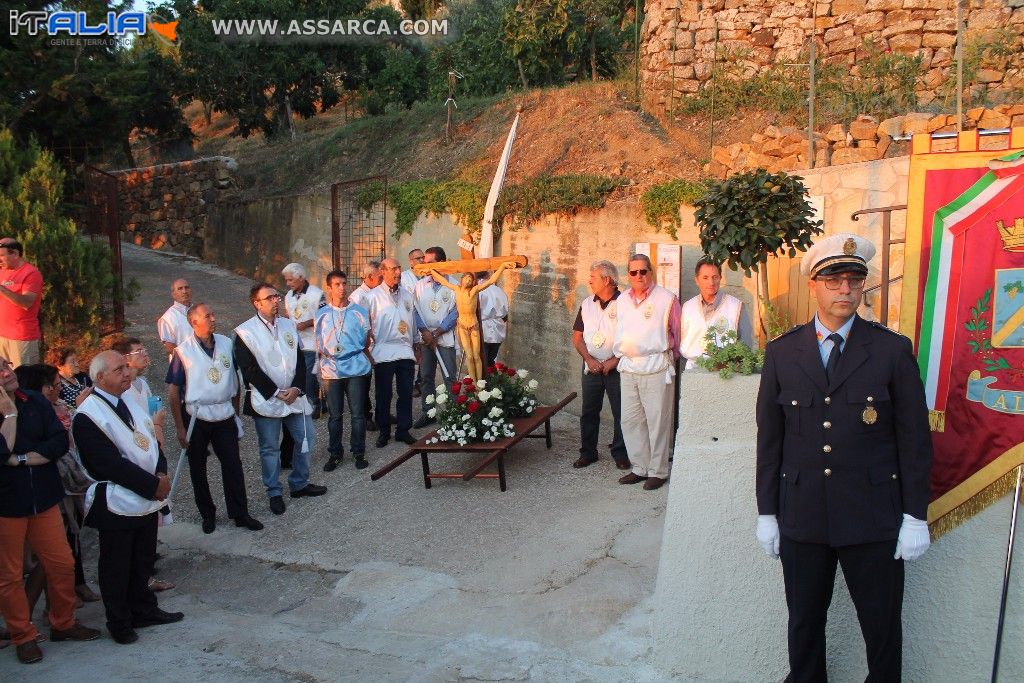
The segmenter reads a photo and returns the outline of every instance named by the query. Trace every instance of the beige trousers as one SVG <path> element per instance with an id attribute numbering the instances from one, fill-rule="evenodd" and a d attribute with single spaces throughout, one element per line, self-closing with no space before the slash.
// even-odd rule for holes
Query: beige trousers
<path id="1" fill-rule="evenodd" d="M 639 476 L 668 479 L 670 466 L 669 459 L 672 452 L 674 437 L 672 428 L 673 418 L 673 383 L 665 383 L 665 371 L 647 375 L 624 372 L 620 374 L 621 386 L 621 428 L 633 473 Z"/>
<path id="2" fill-rule="evenodd" d="M 14 368 L 24 365 L 30 365 L 39 363 L 39 340 L 16 340 L 0 337 L 0 357 L 6 358 Z"/>

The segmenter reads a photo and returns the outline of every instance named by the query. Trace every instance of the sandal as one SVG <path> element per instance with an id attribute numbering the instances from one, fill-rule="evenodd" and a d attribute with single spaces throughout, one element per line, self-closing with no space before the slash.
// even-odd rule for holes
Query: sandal
<path id="1" fill-rule="evenodd" d="M 175 588 L 175 584 L 170 582 L 157 579 L 154 577 L 148 581 L 148 587 L 155 592 L 159 592 L 169 590 Z"/>

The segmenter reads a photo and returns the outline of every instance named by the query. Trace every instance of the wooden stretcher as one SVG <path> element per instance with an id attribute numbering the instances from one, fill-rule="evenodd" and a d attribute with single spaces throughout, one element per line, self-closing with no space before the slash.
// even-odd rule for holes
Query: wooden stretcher
<path id="1" fill-rule="evenodd" d="M 474 478 L 498 479 L 501 492 L 507 491 L 504 458 L 513 446 L 527 438 L 544 438 L 548 449 L 552 448 L 551 418 L 578 395 L 574 391 L 557 404 L 550 406 L 538 406 L 531 415 L 512 420 L 516 435 L 492 442 L 470 443 L 463 446 L 450 442 L 427 444 L 427 440 L 436 436 L 436 430 L 418 440 L 407 452 L 371 474 L 371 480 L 376 481 L 417 455 L 421 456 L 425 488 L 431 488 L 431 479 L 461 479 L 468 481 Z M 453 453 L 455 452 L 478 453 L 484 456 L 469 472 L 430 472 L 429 454 Z M 497 473 L 483 473 L 484 469 L 496 461 Z M 541 425 L 545 426 L 543 434 L 533 434 Z"/>

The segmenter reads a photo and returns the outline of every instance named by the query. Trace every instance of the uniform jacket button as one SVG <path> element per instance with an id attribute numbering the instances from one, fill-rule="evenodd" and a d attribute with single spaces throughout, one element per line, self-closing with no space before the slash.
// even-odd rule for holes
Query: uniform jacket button
<path id="1" fill-rule="evenodd" d="M 831 403 L 831 397 L 825 397 L 824 402 L 827 405 Z"/>
<path id="2" fill-rule="evenodd" d="M 830 421 L 826 421 L 823 423 L 823 427 L 826 429 L 828 429 L 832 427 L 832 423 Z"/>
<path id="3" fill-rule="evenodd" d="M 829 453 L 832 451 L 832 447 L 827 444 L 823 446 L 823 450 L 825 453 Z"/>
<path id="4" fill-rule="evenodd" d="M 824 475 L 827 477 L 831 476 L 832 472 L 831 469 L 825 469 L 824 471 Z"/>
<path id="5" fill-rule="evenodd" d="M 794 406 L 798 405 L 798 401 L 796 400 L 792 400 L 791 404 Z"/>

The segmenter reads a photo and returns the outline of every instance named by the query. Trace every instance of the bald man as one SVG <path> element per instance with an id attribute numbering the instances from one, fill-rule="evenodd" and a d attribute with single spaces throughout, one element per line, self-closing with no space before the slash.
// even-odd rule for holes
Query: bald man
<path id="1" fill-rule="evenodd" d="M 192 335 L 192 329 L 187 318 L 188 309 L 192 303 L 192 290 L 188 281 L 184 279 L 177 279 L 172 283 L 171 292 L 173 303 L 158 320 L 157 326 L 158 335 L 168 355 L 172 354 L 176 346 Z"/>

